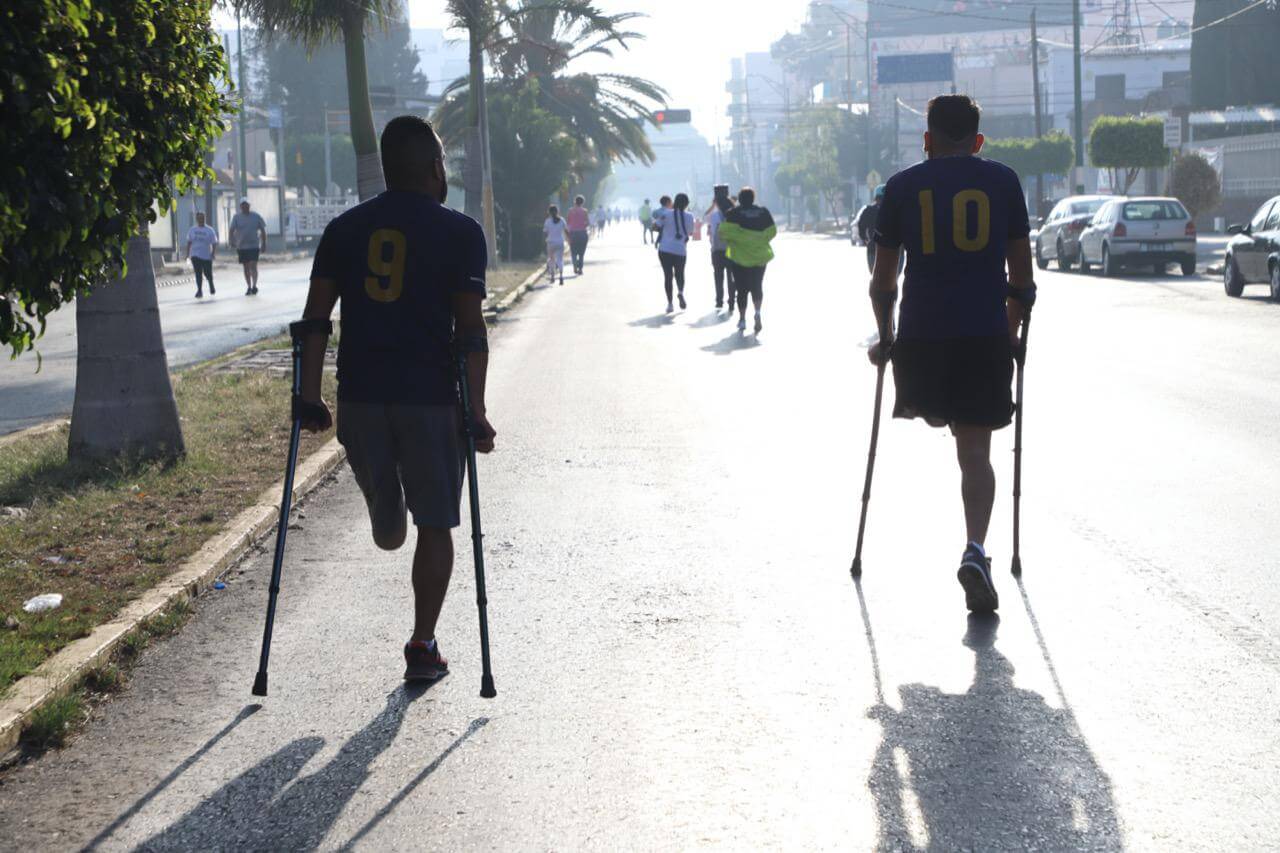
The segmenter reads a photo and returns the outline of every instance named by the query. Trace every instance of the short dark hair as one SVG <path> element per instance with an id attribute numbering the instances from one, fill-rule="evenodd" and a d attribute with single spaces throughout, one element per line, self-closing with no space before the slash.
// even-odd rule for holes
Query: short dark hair
<path id="1" fill-rule="evenodd" d="M 930 133 L 941 137 L 944 144 L 962 144 L 976 136 L 978 132 L 981 113 L 979 105 L 968 95 L 938 95 L 929 101 L 927 112 L 927 125 Z"/>
<path id="2" fill-rule="evenodd" d="M 679 210 L 685 210 L 689 206 L 690 200 L 687 194 L 681 192 L 676 195 L 674 201 L 674 207 Z"/>
<path id="3" fill-rule="evenodd" d="M 744 187 L 740 189 L 738 196 L 738 205 L 745 207 L 754 205 L 756 195 L 754 189 L 750 187 Z"/>
<path id="4" fill-rule="evenodd" d="M 672 201 L 671 197 L 667 195 L 660 196 L 659 203 L 665 206 L 665 205 L 671 203 Z"/>
<path id="5" fill-rule="evenodd" d="M 434 162 L 443 158 L 443 146 L 437 133 L 429 121 L 419 116 L 411 115 L 402 115 L 391 120 L 384 129 L 380 141 L 380 153 L 385 180 L 389 188 L 420 183 L 431 176 L 431 167 Z"/>
<path id="6" fill-rule="evenodd" d="M 575 205 L 580 205 L 585 204 L 585 198 L 581 195 L 577 195 L 574 200 Z"/>

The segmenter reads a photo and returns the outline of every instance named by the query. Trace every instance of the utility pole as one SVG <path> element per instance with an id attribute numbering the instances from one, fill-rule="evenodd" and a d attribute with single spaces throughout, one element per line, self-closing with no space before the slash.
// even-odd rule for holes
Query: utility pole
<path id="1" fill-rule="evenodd" d="M 895 173 L 901 170 L 900 153 L 900 100 L 895 93 L 894 102 L 893 125 L 893 147 L 892 160 Z"/>
<path id="2" fill-rule="evenodd" d="M 237 85 L 239 92 L 238 144 L 239 148 L 238 167 L 240 198 L 247 198 L 247 166 L 245 121 L 246 117 L 245 105 L 246 91 L 245 78 L 246 80 L 243 50 L 243 40 L 240 8 L 237 2 L 236 9 L 237 56 Z"/>
<path id="3" fill-rule="evenodd" d="M 327 198 L 330 194 L 330 188 L 332 185 L 332 169 L 330 125 L 329 112 L 326 104 L 324 108 L 324 153 L 325 175 L 325 185 L 323 191 L 323 196 Z"/>
<path id="4" fill-rule="evenodd" d="M 1073 192 L 1079 193 L 1083 191 L 1084 139 L 1083 97 L 1082 88 L 1081 18 L 1080 0 L 1073 0 L 1072 6 L 1073 18 L 1074 106 L 1074 138 L 1076 161 Z"/>
<path id="5" fill-rule="evenodd" d="M 1034 116 L 1034 127 L 1037 140 L 1042 139 L 1042 110 L 1039 71 L 1039 47 L 1037 25 L 1036 9 L 1033 8 L 1030 15 L 1031 31 L 1031 55 L 1033 90 Z M 1043 173 L 1036 173 L 1036 196 L 1034 208 L 1037 218 L 1041 215 L 1041 205 L 1044 198 Z"/>

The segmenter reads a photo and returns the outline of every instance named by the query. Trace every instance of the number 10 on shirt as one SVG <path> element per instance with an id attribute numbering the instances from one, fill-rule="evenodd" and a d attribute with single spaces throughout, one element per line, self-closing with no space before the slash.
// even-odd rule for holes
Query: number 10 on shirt
<path id="1" fill-rule="evenodd" d="M 952 240 L 956 249 L 967 252 L 980 252 L 988 246 L 990 238 L 990 198 L 984 191 L 969 188 L 958 193 L 952 199 Z M 923 254 L 930 255 L 936 252 L 934 193 L 930 188 L 919 192 L 918 197 L 921 216 L 921 242 Z M 972 205 L 976 227 L 974 235 L 970 238 L 970 211 Z"/>

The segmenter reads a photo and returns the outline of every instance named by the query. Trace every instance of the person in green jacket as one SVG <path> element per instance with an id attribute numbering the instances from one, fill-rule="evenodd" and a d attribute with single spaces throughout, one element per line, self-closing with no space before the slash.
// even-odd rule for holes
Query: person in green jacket
<path id="1" fill-rule="evenodd" d="M 720 239 L 727 245 L 726 258 L 732 266 L 740 317 L 737 329 L 744 331 L 746 327 L 745 314 L 749 294 L 755 310 L 754 330 L 757 335 L 762 329 L 761 310 L 765 269 L 774 256 L 770 243 L 777 234 L 777 228 L 768 209 L 755 204 L 755 191 L 748 186 L 739 191 L 737 206 L 727 212 L 718 232 Z"/>
<path id="2" fill-rule="evenodd" d="M 642 226 L 644 234 L 643 238 L 645 245 L 649 245 L 649 237 L 651 228 L 652 212 L 649 199 L 646 198 L 638 213 Z"/>

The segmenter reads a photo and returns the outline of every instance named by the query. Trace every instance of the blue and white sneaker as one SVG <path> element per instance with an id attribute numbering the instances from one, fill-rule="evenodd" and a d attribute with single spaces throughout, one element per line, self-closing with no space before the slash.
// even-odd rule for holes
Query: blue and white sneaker
<path id="1" fill-rule="evenodd" d="M 965 550 L 961 565 L 957 574 L 958 579 L 965 591 L 967 609 L 974 613 L 991 613 L 998 609 L 999 601 L 991 575 L 990 560 L 976 543 L 969 543 Z"/>

